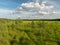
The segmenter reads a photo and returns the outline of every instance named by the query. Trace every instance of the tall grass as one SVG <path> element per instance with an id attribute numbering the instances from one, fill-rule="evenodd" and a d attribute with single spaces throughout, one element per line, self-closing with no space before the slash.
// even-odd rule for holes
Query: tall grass
<path id="1" fill-rule="evenodd" d="M 60 45 L 60 21 L 29 21 L 15 20 L 1 19 L 0 20 L 0 45 Z"/>

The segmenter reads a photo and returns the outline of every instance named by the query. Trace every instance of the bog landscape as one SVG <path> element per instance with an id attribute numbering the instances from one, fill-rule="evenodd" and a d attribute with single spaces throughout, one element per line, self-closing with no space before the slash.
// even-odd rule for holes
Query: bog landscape
<path id="1" fill-rule="evenodd" d="M 0 45 L 60 45 L 60 0 L 0 0 Z"/>
<path id="2" fill-rule="evenodd" d="M 0 19 L 0 45 L 60 45 L 60 21 L 23 21 L 18 19 L 14 20 L 4 19 Z"/>

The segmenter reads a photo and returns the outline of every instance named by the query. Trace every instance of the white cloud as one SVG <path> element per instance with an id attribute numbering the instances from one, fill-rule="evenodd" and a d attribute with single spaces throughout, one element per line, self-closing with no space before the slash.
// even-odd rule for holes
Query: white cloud
<path id="1" fill-rule="evenodd" d="M 51 13 L 51 11 L 53 11 L 54 6 L 53 5 L 49 5 L 47 6 L 45 5 L 47 3 L 47 0 L 43 0 L 41 4 L 39 4 L 38 0 L 35 0 L 34 2 L 22 3 L 20 7 L 18 7 L 18 9 L 16 11 L 21 13 L 21 10 L 23 13 L 25 11 L 30 14 L 29 12 L 33 13 L 32 12 L 35 13 L 36 12 L 36 13 L 39 13 L 39 12 L 43 14 L 48 14 Z M 22 14 L 24 14 L 22 13 Z M 40 11 L 41 11 L 41 12 Z"/>
<path id="2" fill-rule="evenodd" d="M 13 10 L 4 9 L 0 9 L 0 14 L 2 13 L 5 14 L 13 12 L 11 11 Z"/>
<path id="3" fill-rule="evenodd" d="M 34 19 L 32 18 L 36 19 L 34 18 L 38 19 L 39 18 L 44 19 L 47 18 L 45 19 L 49 18 L 51 19 L 52 18 L 60 17 L 58 16 L 60 15 L 56 16 L 55 13 L 59 13 L 58 12 L 54 12 L 53 8 L 54 10 L 54 5 L 50 4 L 52 5 L 49 4 L 49 0 L 43 0 L 41 3 L 41 4 L 37 1 L 34 2 L 22 3 L 21 6 L 18 7 L 15 13 L 16 16 L 17 14 L 17 17 L 24 18 L 30 19 L 28 18 Z M 46 5 L 46 3 L 48 4 L 50 5 Z M 52 14 L 53 12 L 54 14 L 54 15 Z M 42 15 L 44 16 L 41 16 Z"/>
<path id="4" fill-rule="evenodd" d="M 53 13 L 60 13 L 60 12 L 53 11 Z"/>
<path id="5" fill-rule="evenodd" d="M 11 14 L 12 14 L 14 10 L 2 9 L 0 9 L 0 18 L 11 18 L 10 15 Z"/>

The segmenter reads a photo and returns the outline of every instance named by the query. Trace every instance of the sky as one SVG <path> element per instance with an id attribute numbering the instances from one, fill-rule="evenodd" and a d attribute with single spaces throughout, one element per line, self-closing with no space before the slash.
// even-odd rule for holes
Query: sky
<path id="1" fill-rule="evenodd" d="M 0 8 L 5 9 L 15 9 L 18 5 L 20 2 L 17 0 L 0 0 Z"/>
<path id="2" fill-rule="evenodd" d="M 7 9 L 14 9 L 19 5 L 22 3 L 26 2 L 28 0 L 0 0 L 0 8 Z"/>
<path id="3" fill-rule="evenodd" d="M 14 11 L 14 9 L 15 11 L 17 7 L 23 5 L 21 4 L 26 3 L 33 0 L 0 0 L 0 17 L 8 17 L 4 15 L 7 15 Z M 43 1 L 48 1 L 48 3 L 53 5 L 54 6 L 54 10 L 57 12 L 60 12 L 60 0 L 39 0 L 39 4 L 40 3 Z"/>
<path id="4" fill-rule="evenodd" d="M 5 9 L 14 9 L 22 3 L 30 1 L 28 0 L 0 0 L 0 8 Z M 60 3 L 60 0 L 49 0 L 49 3 L 55 3 L 53 4 L 57 7 L 54 8 L 59 8 L 55 10 L 60 10 L 60 5 L 59 7 Z M 41 1 L 42 0 L 40 0 L 40 1 Z"/>

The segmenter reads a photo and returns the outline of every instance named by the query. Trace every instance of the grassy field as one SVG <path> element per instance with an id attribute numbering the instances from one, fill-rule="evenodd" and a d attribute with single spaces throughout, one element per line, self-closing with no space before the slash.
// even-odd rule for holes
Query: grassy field
<path id="1" fill-rule="evenodd" d="M 32 21 L 34 20 L 30 21 L 24 21 L 16 19 L 16 20 L 0 19 L 0 45 L 60 45 L 60 21 Z"/>

